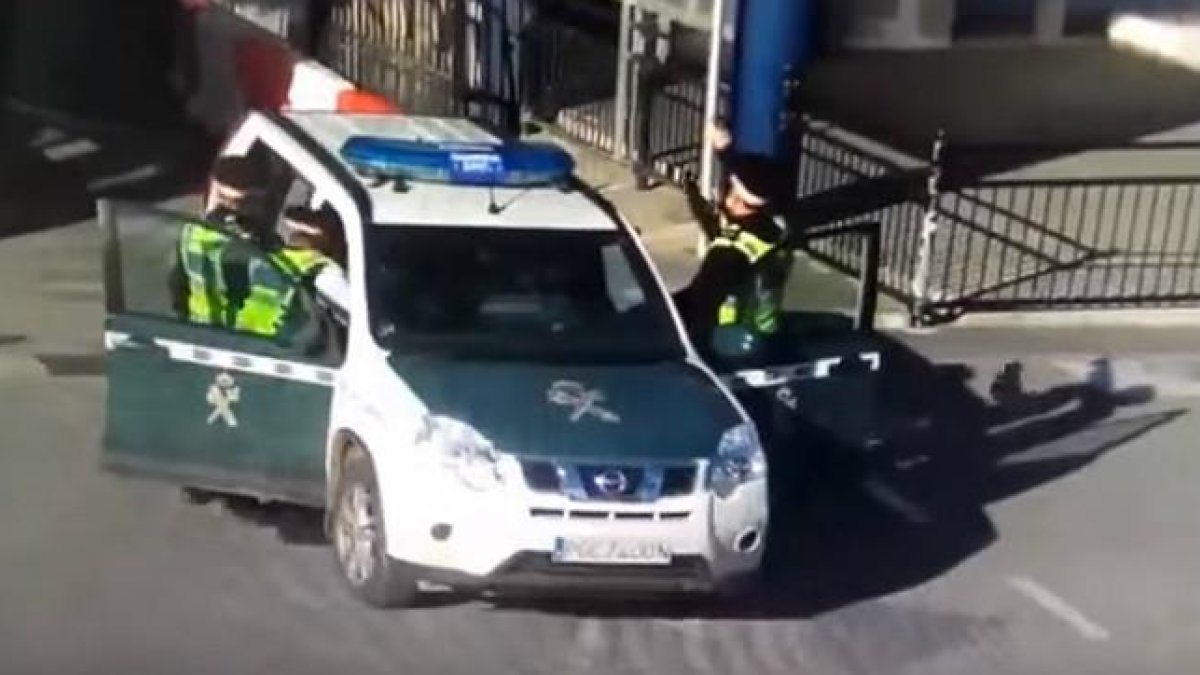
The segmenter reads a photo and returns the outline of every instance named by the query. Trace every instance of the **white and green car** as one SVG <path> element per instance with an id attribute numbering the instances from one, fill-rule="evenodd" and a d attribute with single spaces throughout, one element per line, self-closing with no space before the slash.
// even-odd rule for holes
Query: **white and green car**
<path id="1" fill-rule="evenodd" d="M 296 330 L 272 339 L 186 321 L 168 271 L 183 226 L 197 217 L 106 200 L 99 204 L 106 242 L 108 394 L 103 460 L 107 469 L 166 479 L 187 487 L 322 507 L 341 572 L 355 594 L 374 606 L 402 606 L 416 599 L 420 581 L 483 589 L 527 588 L 707 592 L 736 587 L 760 568 L 768 527 L 767 462 L 754 424 L 725 381 L 697 356 L 665 287 L 632 227 L 573 178 L 570 158 L 557 148 L 500 140 L 466 120 L 379 115 L 253 113 L 234 131 L 223 154 L 257 153 L 272 167 L 271 214 L 292 205 L 331 206 L 344 222 L 350 299 L 348 317 L 329 311 L 306 284 L 297 285 Z M 268 253 L 239 242 L 251 264 L 274 264 Z"/>

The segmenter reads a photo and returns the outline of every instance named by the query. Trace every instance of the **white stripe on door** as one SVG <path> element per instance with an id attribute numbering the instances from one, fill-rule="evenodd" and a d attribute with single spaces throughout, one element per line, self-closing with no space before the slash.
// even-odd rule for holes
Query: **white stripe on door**
<path id="1" fill-rule="evenodd" d="M 281 360 L 252 354 L 229 351 L 185 342 L 154 337 L 153 342 L 166 350 L 171 360 L 260 375 L 277 379 L 332 387 L 337 370 L 298 362 Z M 137 348 L 130 345 L 130 334 L 116 331 L 105 331 L 105 348 L 110 351 L 119 348 Z"/>

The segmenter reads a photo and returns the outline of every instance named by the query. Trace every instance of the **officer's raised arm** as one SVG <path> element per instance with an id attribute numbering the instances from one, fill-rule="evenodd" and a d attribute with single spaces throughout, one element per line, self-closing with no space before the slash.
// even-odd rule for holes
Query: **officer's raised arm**
<path id="1" fill-rule="evenodd" d="M 702 194 L 694 176 L 688 176 L 683 185 L 684 193 L 690 210 L 705 234 L 710 240 L 716 237 L 719 232 L 719 217 L 715 205 Z M 712 147 L 718 160 L 725 161 L 732 141 L 730 134 L 723 126 L 713 123 L 706 128 L 705 135 L 705 143 Z"/>

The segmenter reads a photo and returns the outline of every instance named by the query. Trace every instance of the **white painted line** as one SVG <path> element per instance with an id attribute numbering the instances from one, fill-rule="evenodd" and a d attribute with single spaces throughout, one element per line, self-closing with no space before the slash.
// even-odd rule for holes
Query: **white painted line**
<path id="1" fill-rule="evenodd" d="M 77 140 L 46 147 L 42 150 L 42 154 L 48 159 L 53 162 L 60 162 L 80 157 L 97 152 L 101 149 L 97 144 L 87 139 L 77 139 Z"/>
<path id="2" fill-rule="evenodd" d="M 892 488 L 874 476 L 863 481 L 862 486 L 866 493 L 880 504 L 898 514 L 911 524 L 927 524 L 933 521 L 930 515 L 922 508 L 901 495 Z"/>
<path id="3" fill-rule="evenodd" d="M 1048 589 L 1028 577 L 1009 577 L 1008 582 L 1011 587 L 1077 631 L 1081 636 L 1090 641 L 1107 641 L 1112 636 L 1108 630 L 1088 618 L 1080 611 Z"/>
<path id="4" fill-rule="evenodd" d="M 33 149 L 40 149 L 51 144 L 60 142 L 67 138 L 66 134 L 60 130 L 49 127 L 42 127 L 29 143 L 29 147 Z"/>
<path id="5" fill-rule="evenodd" d="M 158 176 L 163 173 L 162 167 L 156 164 L 151 164 L 118 174 L 95 179 L 87 183 L 87 188 L 91 193 L 112 188 L 123 184 L 149 180 Z"/>

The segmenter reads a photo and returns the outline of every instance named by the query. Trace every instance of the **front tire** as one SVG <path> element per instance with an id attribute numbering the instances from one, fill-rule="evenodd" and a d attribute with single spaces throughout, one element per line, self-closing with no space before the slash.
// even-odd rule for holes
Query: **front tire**
<path id="1" fill-rule="evenodd" d="M 388 556 L 385 538 L 384 517 L 376 478 L 372 463 L 365 453 L 358 449 L 353 449 L 343 465 L 335 491 L 332 536 L 336 561 L 343 578 L 353 594 L 368 605 L 379 608 L 395 608 L 414 604 L 418 595 L 418 583 L 410 568 Z"/>

